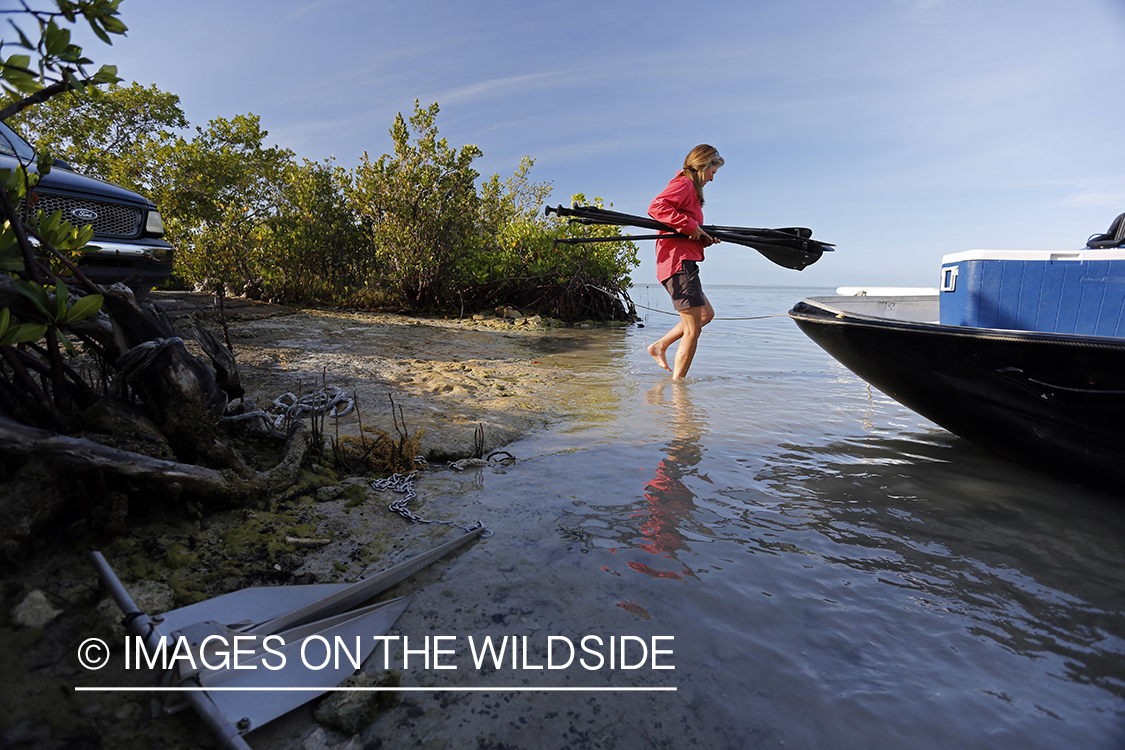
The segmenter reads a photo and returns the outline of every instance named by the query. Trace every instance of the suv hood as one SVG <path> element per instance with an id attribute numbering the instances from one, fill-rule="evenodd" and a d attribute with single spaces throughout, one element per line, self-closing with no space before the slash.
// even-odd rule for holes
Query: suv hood
<path id="1" fill-rule="evenodd" d="M 36 189 L 46 192 L 61 192 L 74 195 L 89 196 L 93 200 L 103 201 L 110 197 L 117 201 L 133 204 L 155 210 L 155 204 L 135 192 L 96 178 L 83 175 L 55 166 L 47 175 L 42 176 Z M 19 166 L 19 160 L 9 155 L 0 154 L 0 169 L 14 169 Z"/>

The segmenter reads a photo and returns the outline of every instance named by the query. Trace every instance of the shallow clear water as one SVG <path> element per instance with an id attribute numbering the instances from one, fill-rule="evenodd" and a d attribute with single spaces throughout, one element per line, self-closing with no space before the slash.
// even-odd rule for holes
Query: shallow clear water
<path id="1" fill-rule="evenodd" d="M 676 693 L 504 693 L 413 698 L 426 715 L 408 724 L 419 740 L 440 734 L 517 747 L 1125 748 L 1125 503 L 995 459 L 909 411 L 859 380 L 806 339 L 784 314 L 799 299 L 831 289 L 707 286 L 719 319 L 706 328 L 688 382 L 673 385 L 644 351 L 676 318 L 648 311 L 644 328 L 593 330 L 573 346 L 541 358 L 569 370 L 584 387 L 565 420 L 508 448 L 519 461 L 468 475 L 428 471 L 422 485 L 424 509 L 470 520 L 480 517 L 495 533 L 450 562 L 443 581 L 427 587 L 398 625 L 403 633 L 523 637 L 542 644 L 548 635 L 674 636 L 674 670 L 476 669 L 463 652 L 456 671 L 405 670 L 404 685 L 677 687 Z M 663 289 L 640 287 L 632 295 L 637 304 L 668 310 Z"/>

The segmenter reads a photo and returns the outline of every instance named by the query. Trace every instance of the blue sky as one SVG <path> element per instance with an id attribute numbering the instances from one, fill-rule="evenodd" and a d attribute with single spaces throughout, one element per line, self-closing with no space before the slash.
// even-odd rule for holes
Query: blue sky
<path id="1" fill-rule="evenodd" d="M 331 156 L 350 169 L 365 150 L 374 158 L 391 149 L 388 130 L 396 113 L 439 102 L 439 130 L 454 147 L 473 142 L 485 152 L 477 171 L 509 175 L 525 153 L 536 160 L 532 178 L 553 184 L 552 204 L 567 203 L 574 192 L 602 197 L 627 213 L 642 213 L 696 143 L 716 145 L 727 162 L 707 191 L 707 222 L 745 226 L 806 226 L 839 249 L 802 273 L 775 267 L 752 250 L 723 244 L 708 251 L 703 283 L 936 285 L 941 255 L 972 249 L 1075 249 L 1125 209 L 1125 0 L 743 0 L 716 2 L 569 2 L 301 0 L 125 0 L 120 7 L 130 34 L 110 47 L 88 41 L 88 57 L 118 66 L 121 77 L 177 94 L 192 125 L 249 112 L 259 115 L 273 142 L 314 161 Z M 647 242 L 634 282 L 653 281 L 652 242 Z"/>

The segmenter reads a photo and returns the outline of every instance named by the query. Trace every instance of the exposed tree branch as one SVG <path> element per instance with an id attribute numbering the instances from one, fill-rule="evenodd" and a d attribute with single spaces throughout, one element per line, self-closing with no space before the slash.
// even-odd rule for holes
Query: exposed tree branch
<path id="1" fill-rule="evenodd" d="M 31 95 L 10 104 L 0 110 L 0 120 L 5 120 L 29 107 L 42 102 L 58 94 L 71 90 L 75 88 L 69 80 L 65 79 L 48 86 Z M 84 85 L 91 83 L 91 79 L 87 78 L 80 82 Z"/>

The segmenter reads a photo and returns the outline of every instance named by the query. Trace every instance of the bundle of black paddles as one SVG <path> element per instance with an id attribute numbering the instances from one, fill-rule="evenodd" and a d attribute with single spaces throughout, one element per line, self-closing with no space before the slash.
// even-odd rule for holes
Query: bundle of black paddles
<path id="1" fill-rule="evenodd" d="M 715 239 L 751 247 L 776 264 L 789 269 L 801 270 L 819 260 L 823 253 L 834 249 L 834 245 L 812 239 L 810 229 L 800 227 L 772 229 L 702 225 L 701 229 Z M 562 206 L 545 208 L 545 213 L 568 218 L 571 223 L 591 225 L 631 226 L 679 234 L 674 229 L 647 217 L 640 217 L 594 207 L 573 205 L 570 209 Z M 555 242 L 569 244 L 600 242 L 612 242 L 657 239 L 664 235 L 559 238 Z"/>

